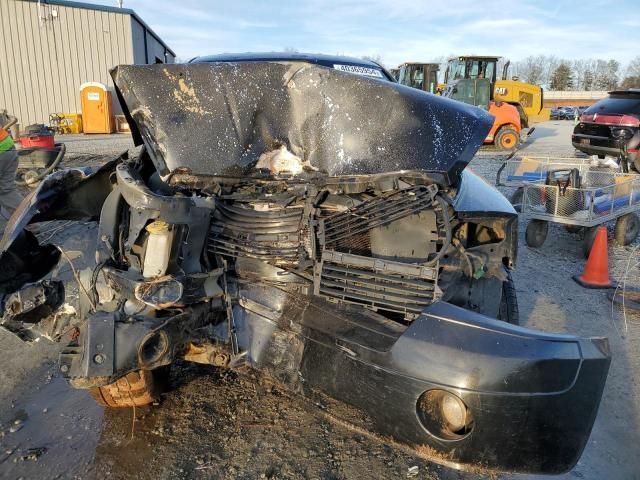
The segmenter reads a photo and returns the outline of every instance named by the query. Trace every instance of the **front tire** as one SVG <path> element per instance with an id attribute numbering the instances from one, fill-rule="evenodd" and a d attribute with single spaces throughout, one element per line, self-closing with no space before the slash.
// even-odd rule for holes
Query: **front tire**
<path id="1" fill-rule="evenodd" d="M 589 257 L 593 243 L 594 243 L 595 239 L 599 226 L 595 226 L 593 227 L 585 228 L 584 232 L 583 247 L 583 253 L 585 258 Z"/>
<path id="2" fill-rule="evenodd" d="M 538 248 L 542 246 L 546 239 L 548 232 L 548 222 L 543 220 L 534 219 L 529 222 L 526 229 L 525 236 L 526 244 L 530 247 L 534 248 Z"/>
<path id="3" fill-rule="evenodd" d="M 513 151 L 518 147 L 520 138 L 516 130 L 510 127 L 504 127 L 500 128 L 494 140 L 495 145 L 498 150 L 507 151 Z"/>
<path id="4" fill-rule="evenodd" d="M 629 213 L 618 217 L 615 224 L 614 239 L 616 244 L 622 246 L 628 245 L 635 240 L 640 232 L 640 219 L 635 213 Z"/>
<path id="5" fill-rule="evenodd" d="M 521 213 L 522 211 L 522 206 L 524 195 L 524 188 L 522 187 L 518 187 L 512 195 L 510 199 L 510 202 L 513 206 L 516 212 Z"/>
<path id="6" fill-rule="evenodd" d="M 90 394 L 96 401 L 100 405 L 111 408 L 116 408 L 140 406 L 146 406 L 158 400 L 162 389 L 163 378 L 167 373 L 164 368 L 151 371 L 147 370 L 142 370 L 131 372 L 113 383 L 102 387 L 94 387 L 89 390 Z"/>

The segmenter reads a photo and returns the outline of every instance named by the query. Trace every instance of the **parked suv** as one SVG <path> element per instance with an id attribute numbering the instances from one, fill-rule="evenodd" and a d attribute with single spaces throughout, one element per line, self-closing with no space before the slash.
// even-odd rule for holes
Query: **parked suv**
<path id="1" fill-rule="evenodd" d="M 572 143 L 575 148 L 590 155 L 597 155 L 602 158 L 606 155 L 626 157 L 628 164 L 640 172 L 640 89 L 630 89 L 628 90 L 610 92 L 608 97 L 599 101 L 590 107 L 581 115 L 572 135 Z"/>

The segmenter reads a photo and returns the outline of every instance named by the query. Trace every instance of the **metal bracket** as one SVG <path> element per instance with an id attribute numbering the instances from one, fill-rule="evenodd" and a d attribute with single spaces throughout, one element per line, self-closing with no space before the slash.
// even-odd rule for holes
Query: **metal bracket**
<path id="1" fill-rule="evenodd" d="M 84 369 L 86 376 L 90 377 L 97 376 L 110 376 L 114 374 L 115 336 L 115 322 L 112 314 L 107 314 L 103 315 L 96 315 L 87 319 L 87 336 L 85 347 Z"/>

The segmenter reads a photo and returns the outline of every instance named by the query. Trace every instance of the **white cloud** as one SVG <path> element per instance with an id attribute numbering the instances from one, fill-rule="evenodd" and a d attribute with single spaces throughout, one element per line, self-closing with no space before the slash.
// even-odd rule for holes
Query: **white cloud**
<path id="1" fill-rule="evenodd" d="M 207 0 L 124 0 L 125 7 L 134 9 L 183 58 L 208 53 L 279 50 L 289 46 L 304 51 L 356 55 L 381 55 L 385 64 L 394 65 L 407 60 L 427 60 L 455 53 L 464 54 L 468 53 L 502 55 L 515 60 L 531 55 L 552 54 L 562 58 L 616 58 L 624 64 L 638 54 L 636 41 L 615 41 L 625 32 L 624 37 L 632 39 L 640 23 L 631 13 L 639 10 L 637 0 L 618 0 L 613 9 L 607 0 L 583 0 L 579 5 L 561 0 L 526 0 L 515 2 L 500 0 L 459 0 L 447 2 L 412 0 L 281 0 L 277 2 L 266 2 L 259 0 L 237 0 L 233 2 L 214 2 Z M 107 0 L 87 0 L 96 3 L 111 3 Z"/>

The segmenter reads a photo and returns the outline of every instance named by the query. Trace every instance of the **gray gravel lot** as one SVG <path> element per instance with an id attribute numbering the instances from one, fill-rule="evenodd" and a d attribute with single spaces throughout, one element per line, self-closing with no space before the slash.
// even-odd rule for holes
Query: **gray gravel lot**
<path id="1" fill-rule="evenodd" d="M 104 134 L 73 134 L 69 135 L 62 135 L 56 136 L 56 141 L 65 143 L 67 150 L 67 154 L 71 156 L 86 155 L 111 155 L 118 154 L 125 150 L 134 148 L 132 137 L 128 134 L 114 134 L 110 135 Z"/>
<path id="2" fill-rule="evenodd" d="M 419 466 L 418 478 L 482 478 L 479 474 L 460 473 L 423 461 L 334 424 L 313 407 L 263 382 L 210 368 L 188 365 L 178 366 L 172 373 L 172 389 L 160 406 L 144 409 L 105 412 L 93 403 L 86 392 L 68 389 L 56 372 L 55 359 L 59 346 L 41 342 L 26 346 L 5 332 L 0 330 L 0 348 L 4 367 L 0 372 L 0 432 L 0 475 L 9 478 L 310 478 L 337 479 L 406 478 L 408 467 Z M 611 479 L 640 479 L 638 448 L 640 441 L 640 387 L 636 374 L 640 369 L 640 315 L 627 311 L 626 316 L 609 302 L 604 291 L 583 289 L 570 279 L 584 267 L 579 238 L 558 227 L 552 228 L 546 244 L 537 250 L 524 246 L 523 234 L 526 221 L 520 221 L 520 254 L 515 275 L 522 325 L 546 331 L 609 337 L 613 359 L 598 417 L 583 456 L 574 470 L 558 478 Z M 133 146 L 128 135 L 73 136 L 59 137 L 68 147 L 67 163 L 99 161 Z M 573 122 L 557 121 L 541 124 L 523 151 L 528 154 L 574 155 L 569 139 Z M 51 238 L 79 256 L 92 255 L 95 229 L 86 223 L 61 229 Z M 610 270 L 615 278 L 622 281 L 628 261 L 640 262 L 639 242 L 627 247 L 609 246 Z M 483 149 L 470 166 L 492 183 L 504 156 Z M 626 277 L 628 285 L 640 288 L 640 274 L 636 265 Z M 21 459 L 28 448 L 47 447 L 37 459 Z M 17 419 L 23 426 L 16 433 L 8 432 Z M 533 476 L 500 475 L 496 478 L 538 478 Z"/>

